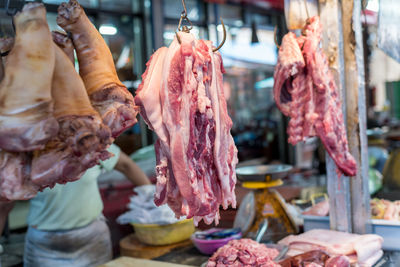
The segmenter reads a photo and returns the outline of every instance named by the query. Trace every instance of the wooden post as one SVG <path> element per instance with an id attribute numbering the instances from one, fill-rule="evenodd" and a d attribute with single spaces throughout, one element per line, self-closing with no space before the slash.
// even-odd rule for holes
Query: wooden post
<path id="1" fill-rule="evenodd" d="M 343 106 L 343 112 L 347 125 L 347 132 L 350 151 L 355 158 L 358 166 L 358 174 L 354 177 L 338 177 L 335 164 L 331 158 L 327 156 L 328 193 L 330 197 L 330 225 L 331 229 L 350 232 L 365 233 L 369 217 L 368 167 L 368 158 L 366 130 L 366 117 L 363 54 L 362 43 L 362 32 L 360 15 L 361 9 L 361 0 L 319 0 L 321 22 L 323 26 L 323 48 L 328 57 L 330 66 L 340 90 Z"/>
<path id="2" fill-rule="evenodd" d="M 320 8 L 320 17 L 323 28 L 323 33 L 322 46 L 328 58 L 330 67 L 340 91 L 343 105 L 343 113 L 345 117 L 346 112 L 345 97 L 346 95 L 344 91 L 345 85 L 344 59 L 343 56 L 343 43 L 341 6 L 338 0 L 319 0 Z M 338 177 L 335 164 L 328 154 L 326 156 L 328 193 L 330 198 L 330 228 L 334 230 L 352 232 L 351 214 L 350 188 L 349 177 Z"/>
<path id="3" fill-rule="evenodd" d="M 342 0 L 342 17 L 344 49 L 346 92 L 347 120 L 347 129 L 350 152 L 355 157 L 358 167 L 358 171 L 356 176 L 350 178 L 351 192 L 352 222 L 353 232 L 362 234 L 366 233 L 369 219 L 370 203 L 369 205 L 370 198 L 368 184 L 368 170 L 369 166 L 368 159 L 368 145 L 366 133 L 366 103 L 365 88 L 363 50 L 361 16 L 361 1 L 357 0 Z"/>

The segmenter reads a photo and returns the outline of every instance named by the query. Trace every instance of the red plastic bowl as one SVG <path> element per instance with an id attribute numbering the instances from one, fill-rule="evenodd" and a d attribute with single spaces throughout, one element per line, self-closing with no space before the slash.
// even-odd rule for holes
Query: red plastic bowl
<path id="1" fill-rule="evenodd" d="M 192 233 L 191 239 L 195 246 L 200 252 L 204 254 L 209 255 L 213 254 L 217 249 L 223 246 L 229 242 L 230 241 L 235 239 L 239 239 L 243 236 L 242 235 L 241 233 L 236 234 L 226 238 L 220 239 L 208 239 L 210 240 L 204 239 L 200 239 L 196 238 L 196 231 L 193 235 Z M 221 228 L 213 228 L 206 231 L 203 231 L 203 233 L 210 233 L 222 230 Z"/>

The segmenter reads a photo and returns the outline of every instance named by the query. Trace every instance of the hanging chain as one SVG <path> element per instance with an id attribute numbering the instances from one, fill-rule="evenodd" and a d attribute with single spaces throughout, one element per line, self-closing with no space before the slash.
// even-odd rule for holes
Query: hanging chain
<path id="1" fill-rule="evenodd" d="M 182 0 L 182 4 L 184 11 L 182 11 L 179 22 L 178 27 L 178 31 L 182 31 L 188 33 L 193 29 L 193 25 L 191 21 L 190 21 L 188 17 L 186 5 L 184 0 Z M 189 27 L 185 26 L 182 26 L 182 23 L 185 19 L 190 25 Z"/>
<path id="2" fill-rule="evenodd" d="M 186 5 L 184 0 L 182 0 L 182 5 L 184 10 L 182 11 L 179 22 L 177 30 L 175 33 L 179 44 L 181 44 L 181 40 L 178 33 L 179 31 L 183 32 L 188 33 L 193 29 L 193 25 L 189 18 L 188 17 Z M 222 19 L 221 20 L 221 21 L 223 29 L 223 40 L 219 46 L 218 47 L 213 49 L 213 52 L 215 52 L 219 50 L 223 45 L 225 43 L 226 37 L 226 31 L 225 26 Z M 184 20 L 191 25 L 189 27 L 185 25 L 183 26 L 182 27 L 182 23 Z"/>

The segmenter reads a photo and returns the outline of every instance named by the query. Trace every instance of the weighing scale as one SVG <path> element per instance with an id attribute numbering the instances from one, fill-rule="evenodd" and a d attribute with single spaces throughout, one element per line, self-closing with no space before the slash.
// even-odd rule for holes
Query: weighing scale
<path id="1" fill-rule="evenodd" d="M 276 242 L 290 234 L 296 234 L 299 230 L 287 210 L 285 202 L 281 195 L 273 188 L 283 185 L 282 178 L 286 177 L 292 168 L 290 165 L 258 165 L 252 166 L 239 167 L 235 170 L 242 187 L 253 190 L 245 196 L 239 208 L 234 223 L 234 227 L 240 227 L 244 235 L 249 238 L 255 238 L 259 230 L 266 229 L 266 232 L 261 240 L 263 242 Z"/>

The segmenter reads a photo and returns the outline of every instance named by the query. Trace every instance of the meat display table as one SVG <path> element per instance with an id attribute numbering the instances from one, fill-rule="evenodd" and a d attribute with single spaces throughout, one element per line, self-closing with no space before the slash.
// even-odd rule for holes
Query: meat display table
<path id="1" fill-rule="evenodd" d="M 172 263 L 169 263 L 157 261 L 142 259 L 133 258 L 129 257 L 121 257 L 100 266 L 101 267 L 129 267 L 133 266 L 148 267 L 172 267 L 176 266 L 181 267 L 190 267 L 190 265 L 184 265 Z"/>
<path id="2" fill-rule="evenodd" d="M 146 246 L 141 244 L 139 248 L 142 252 L 147 250 L 147 252 L 138 256 L 131 258 L 132 254 L 129 255 L 130 257 L 124 253 L 122 257 L 103 265 L 103 267 L 126 266 L 139 266 L 147 267 L 158 266 L 162 267 L 177 266 L 200 266 L 207 261 L 209 257 L 200 253 L 188 240 L 186 244 L 178 243 L 178 246 L 166 248 L 167 246 L 154 247 Z M 375 267 L 398 267 L 398 262 L 400 262 L 400 252 L 393 252 L 385 251 L 385 253 L 381 260 L 376 263 Z M 152 251 L 153 256 L 151 260 L 137 259 L 142 256 L 150 257 L 149 251 Z M 124 241 L 128 238 L 133 238 L 133 234 L 125 238 Z M 154 251 L 157 251 L 158 256 L 155 256 Z M 125 251 L 121 247 L 121 252 Z M 137 247 L 137 244 L 133 245 Z"/>
<path id="3" fill-rule="evenodd" d="M 209 256 L 201 254 L 193 245 L 188 246 L 175 249 L 168 253 L 153 259 L 155 260 L 177 264 L 184 264 L 192 266 L 200 266 L 204 263 L 209 259 Z"/>
<path id="4" fill-rule="evenodd" d="M 121 255 L 124 256 L 145 259 L 150 259 L 177 264 L 185 264 L 193 266 L 199 266 L 208 260 L 208 256 L 202 254 L 195 248 L 190 240 L 188 240 L 178 243 L 170 245 L 162 246 L 150 246 L 143 244 L 137 240 L 134 234 L 132 234 L 127 236 L 120 241 L 120 247 Z"/>

